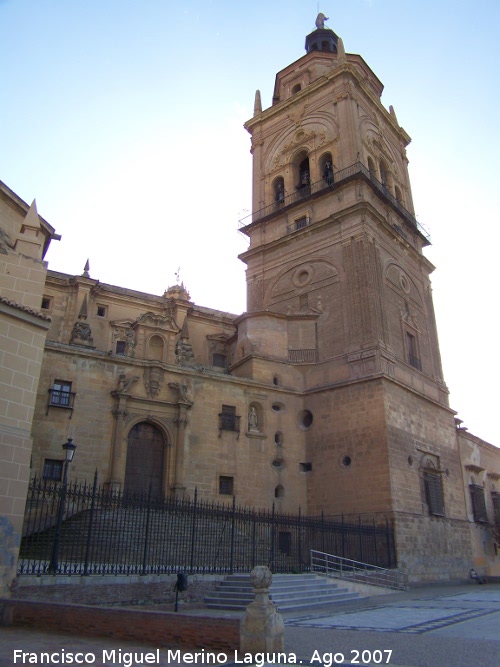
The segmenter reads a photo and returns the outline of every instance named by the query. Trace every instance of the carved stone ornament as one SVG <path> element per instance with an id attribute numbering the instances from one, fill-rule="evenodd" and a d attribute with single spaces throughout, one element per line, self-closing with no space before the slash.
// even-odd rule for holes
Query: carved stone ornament
<path id="1" fill-rule="evenodd" d="M 175 351 L 176 357 L 176 363 L 182 365 L 189 365 L 194 358 L 192 346 L 189 340 L 189 335 L 187 323 L 185 319 L 180 336 L 177 342 Z"/>
<path id="2" fill-rule="evenodd" d="M 120 373 L 117 384 L 116 392 L 121 393 L 127 393 L 130 386 L 138 380 L 139 380 L 139 376 L 128 376 L 124 373 Z"/>
<path id="3" fill-rule="evenodd" d="M 269 568 L 263 565 L 254 567 L 250 574 L 250 580 L 253 588 L 258 590 L 269 589 L 272 582 L 272 574 Z"/>
<path id="4" fill-rule="evenodd" d="M 88 347 L 93 347 L 93 339 L 91 330 L 90 326 L 87 322 L 81 321 L 77 321 L 74 325 L 72 331 L 70 339 L 70 344 Z"/>
<path id="5" fill-rule="evenodd" d="M 193 405 L 193 391 L 192 382 L 188 381 L 184 379 L 181 383 L 173 382 L 169 382 L 168 386 L 178 392 L 178 401 L 180 402 L 189 404 L 190 406 Z"/>
<path id="6" fill-rule="evenodd" d="M 164 372 L 162 368 L 155 366 L 146 367 L 144 373 L 144 384 L 146 389 L 147 395 L 151 398 L 156 398 L 160 391 L 162 387 Z"/>
<path id="7" fill-rule="evenodd" d="M 176 349 L 176 362 L 179 364 L 189 363 L 194 357 L 194 354 L 192 350 L 192 345 L 186 340 L 180 340 L 177 342 Z"/>
<path id="8" fill-rule="evenodd" d="M 126 356 L 132 358 L 135 356 L 135 349 L 136 345 L 135 338 L 135 332 L 131 329 L 126 330 L 125 352 Z"/>

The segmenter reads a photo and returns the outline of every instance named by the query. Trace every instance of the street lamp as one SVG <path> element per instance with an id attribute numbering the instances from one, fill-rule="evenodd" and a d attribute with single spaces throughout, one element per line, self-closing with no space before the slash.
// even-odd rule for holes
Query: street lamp
<path id="1" fill-rule="evenodd" d="M 72 462 L 75 452 L 76 446 L 73 442 L 73 438 L 68 438 L 68 440 L 62 447 L 65 453 L 65 461 L 63 477 L 63 484 L 66 483 L 67 475 L 67 470 L 68 464 Z"/>
<path id="2" fill-rule="evenodd" d="M 62 483 L 60 491 L 60 499 L 55 533 L 51 558 L 49 566 L 49 571 L 56 575 L 58 568 L 58 554 L 62 522 L 64 511 L 67 486 L 67 476 L 69 463 L 71 463 L 75 454 L 76 446 L 73 442 L 73 438 L 68 438 L 68 441 L 62 445 L 64 451 L 63 474 Z"/>

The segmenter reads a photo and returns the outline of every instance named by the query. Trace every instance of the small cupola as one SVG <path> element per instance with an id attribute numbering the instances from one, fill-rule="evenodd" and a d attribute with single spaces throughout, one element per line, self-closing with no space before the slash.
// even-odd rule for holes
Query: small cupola
<path id="1" fill-rule="evenodd" d="M 309 53 L 313 51 L 317 51 L 333 53 L 337 53 L 338 36 L 330 29 L 325 27 L 325 23 L 328 19 L 323 13 L 319 13 L 315 21 L 316 29 L 306 37 L 305 46 L 306 52 Z"/>

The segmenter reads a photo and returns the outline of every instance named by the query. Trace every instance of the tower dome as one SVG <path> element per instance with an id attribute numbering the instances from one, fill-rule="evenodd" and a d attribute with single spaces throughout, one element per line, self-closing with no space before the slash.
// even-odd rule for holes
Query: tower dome
<path id="1" fill-rule="evenodd" d="M 314 51 L 320 51 L 333 53 L 337 53 L 338 36 L 330 29 L 325 27 L 325 23 L 328 19 L 323 13 L 319 13 L 316 19 L 316 29 L 306 37 L 305 48 L 307 53 Z"/>

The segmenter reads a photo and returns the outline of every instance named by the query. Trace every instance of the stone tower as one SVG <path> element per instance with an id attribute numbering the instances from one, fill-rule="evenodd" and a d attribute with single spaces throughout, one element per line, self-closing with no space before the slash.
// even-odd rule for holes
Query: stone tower
<path id="1" fill-rule="evenodd" d="M 320 18 L 316 29 L 306 37 L 306 54 L 277 74 L 272 105 L 264 111 L 257 91 L 253 118 L 244 125 L 252 137 L 253 171 L 253 214 L 241 227 L 250 240 L 249 249 L 240 256 L 247 266 L 247 313 L 239 323 L 238 339 L 241 373 L 262 381 L 268 378 L 301 392 L 303 403 L 301 415 L 309 515 L 324 512 L 330 515 L 370 512 L 395 521 L 399 564 L 414 574 L 434 578 L 453 561 L 458 576 L 467 570 L 468 541 L 454 421 L 443 379 L 429 277 L 434 268 L 422 253 L 430 239 L 415 219 L 405 149 L 411 139 L 398 122 L 392 106 L 388 110 L 381 104 L 382 84 L 360 55 L 345 53 L 342 41 Z"/>

